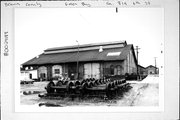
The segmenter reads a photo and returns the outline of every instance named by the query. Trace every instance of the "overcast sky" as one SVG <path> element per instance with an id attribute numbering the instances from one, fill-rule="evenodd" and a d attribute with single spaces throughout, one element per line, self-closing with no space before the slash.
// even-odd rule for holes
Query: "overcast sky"
<path id="1" fill-rule="evenodd" d="M 159 66 L 160 60 L 160 52 L 162 49 L 164 38 L 164 26 L 163 10 L 160 8 L 119 8 L 117 14 L 114 8 L 16 8 L 15 11 L 15 56 L 19 65 L 38 55 L 42 53 L 45 49 L 54 47 L 58 47 L 70 45 L 77 45 L 76 39 L 81 44 L 115 41 L 124 40 L 129 44 L 140 47 L 139 54 L 139 64 L 145 67 L 149 65 L 155 65 L 154 57 L 157 57 L 157 66 Z"/>

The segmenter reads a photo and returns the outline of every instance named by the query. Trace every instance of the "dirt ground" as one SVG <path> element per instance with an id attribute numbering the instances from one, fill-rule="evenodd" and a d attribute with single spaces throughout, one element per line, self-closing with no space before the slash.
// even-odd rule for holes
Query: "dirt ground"
<path id="1" fill-rule="evenodd" d="M 24 105 L 29 105 L 48 106 L 56 106 L 60 107 L 69 106 L 158 106 L 159 102 L 159 90 L 158 77 L 149 76 L 142 81 L 126 81 L 130 83 L 131 89 L 130 89 L 127 91 L 123 92 L 123 94 L 119 95 L 112 99 L 105 99 L 97 97 L 88 97 L 81 99 L 77 97 L 78 98 L 73 98 L 73 99 L 69 97 L 63 98 L 64 97 L 52 98 L 42 98 L 38 97 L 38 93 L 39 94 L 47 93 L 46 92 L 44 88 L 47 84 L 49 82 L 35 82 L 34 84 L 22 85 L 21 86 L 21 104 Z"/>

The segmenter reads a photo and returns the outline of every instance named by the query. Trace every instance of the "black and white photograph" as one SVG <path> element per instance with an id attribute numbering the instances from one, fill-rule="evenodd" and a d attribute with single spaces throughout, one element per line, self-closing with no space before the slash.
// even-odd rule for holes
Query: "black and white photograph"
<path id="1" fill-rule="evenodd" d="M 1 112 L 0 116 L 2 120 L 47 120 L 51 119 L 56 120 L 101 120 L 122 120 L 174 120 L 179 119 L 179 26 L 179 5 L 177 0 L 115 0 L 72 0 L 54 1 L 48 0 L 42 1 L 10 1 L 1 1 L 1 65 L 0 76 L 0 106 Z"/>
<path id="2" fill-rule="evenodd" d="M 44 107 L 72 108 L 77 107 L 83 108 L 88 107 L 93 107 L 96 109 L 101 109 L 101 107 L 120 109 L 124 107 L 132 109 L 138 107 L 153 107 L 158 108 L 163 102 L 163 76 L 164 60 L 163 56 L 164 48 L 164 34 L 163 9 L 159 8 L 47 8 L 40 9 L 36 8 L 17 8 L 15 11 L 15 55 L 16 83 L 17 87 L 15 96 L 19 107 L 27 106 L 39 108 Z"/>

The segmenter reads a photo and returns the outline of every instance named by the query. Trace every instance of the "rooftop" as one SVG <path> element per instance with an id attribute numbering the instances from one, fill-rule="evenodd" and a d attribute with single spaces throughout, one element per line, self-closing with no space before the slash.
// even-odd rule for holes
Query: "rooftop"
<path id="1" fill-rule="evenodd" d="M 95 43 L 87 44 L 79 45 L 69 46 L 57 47 L 49 48 L 43 51 L 46 52 L 51 51 L 62 50 L 73 49 L 82 48 L 93 47 L 102 46 L 106 46 L 118 44 L 127 45 L 126 41 L 114 41 L 112 42 Z"/>
<path id="2" fill-rule="evenodd" d="M 152 65 L 150 65 L 145 68 L 154 68 L 158 69 L 158 68 Z"/>
<path id="3" fill-rule="evenodd" d="M 129 51 L 133 49 L 133 54 L 135 57 L 134 49 L 132 44 L 129 44 L 127 45 L 126 41 L 116 41 L 114 42 L 102 43 L 88 44 L 76 46 L 69 46 L 61 47 L 51 48 L 44 50 L 44 53 L 43 53 L 37 57 L 35 57 L 28 61 L 22 64 L 24 66 L 37 65 L 50 64 L 54 64 L 71 62 L 75 62 L 79 61 L 79 62 L 98 61 L 105 61 L 122 60 L 126 59 L 126 57 L 129 52 Z"/>

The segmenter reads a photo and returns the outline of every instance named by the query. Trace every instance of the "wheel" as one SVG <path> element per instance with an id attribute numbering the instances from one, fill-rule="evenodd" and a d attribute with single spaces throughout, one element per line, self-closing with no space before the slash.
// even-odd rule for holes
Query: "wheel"
<path id="1" fill-rule="evenodd" d="M 47 93 L 54 93 L 55 89 L 51 87 L 56 85 L 53 83 L 55 82 L 50 81 L 52 82 L 49 82 L 46 88 Z"/>
<path id="2" fill-rule="evenodd" d="M 109 84 L 106 84 L 106 94 L 107 98 L 110 98 L 111 96 L 111 92 L 110 91 L 111 87 L 111 83 L 107 83 Z"/>
<path id="3" fill-rule="evenodd" d="M 82 89 L 85 90 L 88 86 L 89 85 L 85 82 L 84 84 L 83 82 Z"/>
<path id="4" fill-rule="evenodd" d="M 81 85 L 80 81 L 75 81 L 75 86 L 80 86 Z"/>
<path id="5" fill-rule="evenodd" d="M 62 85 L 62 81 L 58 81 L 56 84 L 56 86 L 61 86 Z"/>
<path id="6" fill-rule="evenodd" d="M 94 86 L 92 82 L 88 82 L 88 87 L 90 88 Z"/>
<path id="7" fill-rule="evenodd" d="M 56 86 L 62 86 L 63 85 L 62 81 L 58 81 L 56 84 Z M 59 93 L 61 92 L 61 89 L 56 89 L 56 92 Z"/>
<path id="8" fill-rule="evenodd" d="M 80 81 L 80 85 L 84 85 L 82 84 L 86 82 L 85 80 L 81 80 L 83 81 Z"/>
<path id="9" fill-rule="evenodd" d="M 86 82 L 82 84 L 81 95 L 83 98 L 85 94 L 86 96 L 86 90 L 88 86 L 87 82 Z"/>
<path id="10" fill-rule="evenodd" d="M 98 85 L 100 84 L 98 80 L 95 80 L 95 84 Z"/>
<path id="11" fill-rule="evenodd" d="M 98 86 L 97 85 L 96 81 L 94 81 L 92 82 L 94 86 Z"/>
<path id="12" fill-rule="evenodd" d="M 69 93 L 73 92 L 73 91 L 72 87 L 75 86 L 73 82 L 71 81 L 72 82 L 68 82 L 66 86 L 67 92 Z"/>
<path id="13" fill-rule="evenodd" d="M 67 85 L 69 81 L 67 80 L 65 81 L 63 81 L 63 85 Z"/>

